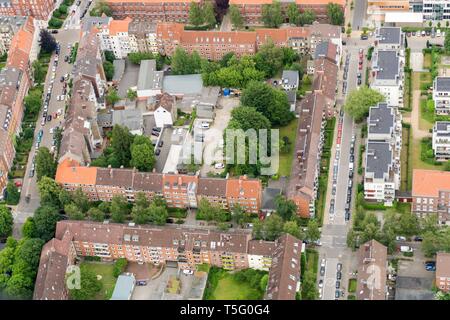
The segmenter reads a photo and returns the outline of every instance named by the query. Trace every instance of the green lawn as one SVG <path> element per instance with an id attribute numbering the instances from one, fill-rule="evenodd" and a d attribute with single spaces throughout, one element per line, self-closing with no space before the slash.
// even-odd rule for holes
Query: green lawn
<path id="1" fill-rule="evenodd" d="M 290 148 L 288 153 L 280 153 L 279 163 L 279 167 L 278 176 L 288 176 L 290 175 L 293 158 L 295 150 L 295 145 L 297 130 L 298 122 L 298 118 L 294 118 L 288 125 L 284 127 L 279 128 L 280 132 L 279 133 L 280 141 L 284 136 L 288 137 L 290 144 Z"/>
<path id="2" fill-rule="evenodd" d="M 423 67 L 424 69 L 428 69 L 431 68 L 431 53 L 425 53 L 424 56 Z"/>
<path id="3" fill-rule="evenodd" d="M 421 161 L 421 140 L 417 139 L 412 139 L 410 157 L 412 161 L 412 168 L 415 169 L 421 169 L 438 170 L 442 170 L 444 166 L 434 165 Z"/>
<path id="4" fill-rule="evenodd" d="M 83 262 L 82 264 L 89 267 L 89 269 L 95 273 L 96 275 L 100 275 L 103 286 L 102 291 L 97 295 L 96 300 L 108 300 L 111 298 L 115 285 L 117 279 L 113 275 L 113 264 L 107 263 L 101 263 Z"/>
<path id="5" fill-rule="evenodd" d="M 311 249 L 306 249 L 306 269 L 309 270 L 313 270 L 313 271 L 317 276 L 318 268 L 318 264 L 319 254 L 317 250 Z"/>
<path id="6" fill-rule="evenodd" d="M 209 300 L 242 300 L 253 299 L 256 297 L 262 298 L 257 290 L 251 288 L 248 284 L 235 281 L 230 273 L 227 272 L 222 274 L 221 278 L 218 281 L 217 286 L 209 298 Z"/>
<path id="7" fill-rule="evenodd" d="M 406 191 L 411 190 L 410 187 L 412 184 L 410 180 L 412 179 L 412 168 L 409 161 L 408 157 L 409 155 L 408 150 L 411 136 L 410 132 L 410 128 L 402 127 L 402 139 L 401 162 L 402 163 L 401 170 L 401 182 L 400 191 Z"/>
<path id="8" fill-rule="evenodd" d="M 349 293 L 353 293 L 356 292 L 357 286 L 357 280 L 355 279 L 349 279 L 348 290 Z"/>

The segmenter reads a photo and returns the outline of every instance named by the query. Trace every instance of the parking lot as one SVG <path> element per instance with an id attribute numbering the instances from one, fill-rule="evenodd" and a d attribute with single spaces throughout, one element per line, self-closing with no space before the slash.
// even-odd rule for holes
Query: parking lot
<path id="1" fill-rule="evenodd" d="M 223 158 L 220 156 L 221 142 L 223 139 L 223 134 L 231 117 L 231 113 L 232 109 L 238 106 L 240 102 L 239 98 L 225 97 L 221 96 L 218 101 L 219 107 L 215 109 L 215 118 L 209 129 L 204 130 L 205 137 L 203 151 L 203 165 L 201 169 L 201 176 L 207 176 L 208 172 L 220 173 L 223 169 L 215 169 L 212 163 L 217 162 L 223 162 Z"/>
<path id="2" fill-rule="evenodd" d="M 155 154 L 156 159 L 156 163 L 155 167 L 157 172 L 162 172 L 163 170 L 168 157 L 171 146 L 171 140 L 173 129 L 171 128 L 164 128 L 161 135 L 158 140 L 158 144 L 155 148 L 155 153 L 157 151 L 156 150 L 160 150 L 158 155 Z M 162 140 L 163 144 L 161 148 L 159 145 Z"/>

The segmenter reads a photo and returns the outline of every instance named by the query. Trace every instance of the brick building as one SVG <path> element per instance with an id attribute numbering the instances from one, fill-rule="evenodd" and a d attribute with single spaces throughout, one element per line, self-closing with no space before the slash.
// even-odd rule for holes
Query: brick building
<path id="1" fill-rule="evenodd" d="M 0 0 L 0 15 L 13 16 L 31 16 L 38 20 L 47 20 L 54 8 L 55 2 L 56 1 L 50 0 Z"/>
<path id="2" fill-rule="evenodd" d="M 449 292 L 450 290 L 450 253 L 440 252 L 439 251 L 436 255 L 436 278 L 435 282 L 437 287 L 441 290 L 445 292 Z"/>
<path id="3" fill-rule="evenodd" d="M 136 18 L 143 18 L 150 19 L 153 21 L 187 22 L 189 18 L 189 11 L 191 3 L 202 3 L 202 0 L 165 0 L 161 1 L 155 0 L 144 0 L 140 1 L 132 0 L 106 0 L 105 2 L 109 5 L 115 18 L 123 18 L 127 17 Z"/>
<path id="4" fill-rule="evenodd" d="M 293 290 L 298 289 L 298 283 L 300 276 L 300 265 L 301 241 L 289 235 L 284 235 L 274 242 L 256 242 L 251 239 L 251 232 L 245 231 L 223 232 L 219 231 L 181 227 L 160 226 L 156 227 L 146 225 L 140 226 L 121 224 L 99 223 L 80 221 L 59 221 L 57 225 L 54 239 L 50 240 L 43 248 L 33 297 L 34 300 L 64 300 L 68 298 L 68 293 L 65 284 L 65 274 L 69 267 L 74 264 L 74 257 L 95 256 L 105 261 L 111 261 L 121 258 L 140 263 L 150 263 L 155 265 L 168 264 L 186 270 L 194 270 L 196 265 L 204 263 L 230 270 L 237 270 L 251 267 L 249 260 L 249 254 L 255 259 L 265 259 L 269 256 L 271 260 L 269 267 L 265 265 L 260 268 L 266 270 L 270 267 L 271 273 L 268 289 L 268 299 L 296 299 Z M 259 249 L 254 249 L 256 243 Z"/>

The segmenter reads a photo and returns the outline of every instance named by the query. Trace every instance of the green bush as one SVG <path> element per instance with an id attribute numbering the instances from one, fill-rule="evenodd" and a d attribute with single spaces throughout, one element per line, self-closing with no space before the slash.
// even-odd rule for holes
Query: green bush
<path id="1" fill-rule="evenodd" d="M 117 278 L 120 275 L 124 272 L 128 264 L 128 261 L 124 258 L 119 258 L 114 264 L 113 272 L 113 276 Z"/>
<path id="2" fill-rule="evenodd" d="M 52 17 L 49 22 L 48 24 L 48 28 L 51 29 L 57 29 L 61 28 L 62 24 L 63 26 L 63 21 L 56 18 Z"/>

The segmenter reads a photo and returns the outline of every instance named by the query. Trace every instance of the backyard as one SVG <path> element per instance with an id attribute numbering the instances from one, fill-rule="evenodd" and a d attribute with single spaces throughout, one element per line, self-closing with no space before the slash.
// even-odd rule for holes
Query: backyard
<path id="1" fill-rule="evenodd" d="M 83 262 L 82 265 L 86 266 L 99 277 L 100 276 L 103 287 L 101 291 L 96 295 L 96 300 L 109 300 L 111 297 L 115 287 L 116 279 L 113 275 L 113 270 L 114 266 L 113 264 L 96 262 Z"/>
<path id="2" fill-rule="evenodd" d="M 289 146 L 287 153 L 280 152 L 279 163 L 279 167 L 278 176 L 289 176 L 291 171 L 292 162 L 295 149 L 296 134 L 297 134 L 298 119 L 294 118 L 288 125 L 284 127 L 279 128 L 280 132 L 279 133 L 280 140 L 283 140 L 283 137 L 287 137 Z"/>

